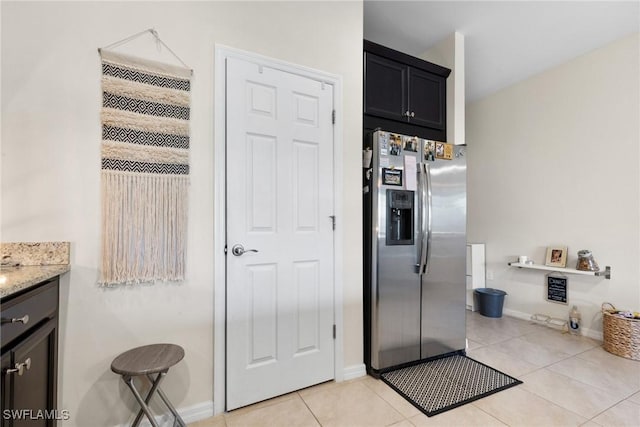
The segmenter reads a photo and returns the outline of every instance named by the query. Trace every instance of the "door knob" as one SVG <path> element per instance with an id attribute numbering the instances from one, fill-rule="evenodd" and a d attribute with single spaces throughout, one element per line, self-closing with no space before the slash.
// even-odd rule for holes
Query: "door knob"
<path id="1" fill-rule="evenodd" d="M 232 254 L 235 256 L 242 256 L 244 253 L 249 252 L 258 252 L 258 250 L 254 249 L 245 249 L 241 244 L 237 244 L 232 247 Z"/>

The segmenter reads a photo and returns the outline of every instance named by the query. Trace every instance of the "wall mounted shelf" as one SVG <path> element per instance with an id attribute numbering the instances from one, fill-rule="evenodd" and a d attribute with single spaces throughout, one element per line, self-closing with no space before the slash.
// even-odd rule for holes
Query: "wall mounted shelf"
<path id="1" fill-rule="evenodd" d="M 580 275 L 597 276 L 602 276 L 607 279 L 611 279 L 611 266 L 606 266 L 604 270 L 598 271 L 586 271 L 569 268 L 562 268 L 542 265 L 530 264 L 523 264 L 516 262 L 511 262 L 507 264 L 512 267 L 546 271 Z"/>

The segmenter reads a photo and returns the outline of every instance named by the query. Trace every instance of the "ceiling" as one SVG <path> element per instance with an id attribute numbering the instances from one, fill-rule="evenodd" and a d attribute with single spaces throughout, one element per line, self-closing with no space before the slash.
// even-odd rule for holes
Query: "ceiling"
<path id="1" fill-rule="evenodd" d="M 364 38 L 417 57 L 456 31 L 464 35 L 466 92 L 467 102 L 473 102 L 508 86 L 588 52 L 640 29 L 640 0 L 627 1 L 382 1 L 364 0 Z"/>

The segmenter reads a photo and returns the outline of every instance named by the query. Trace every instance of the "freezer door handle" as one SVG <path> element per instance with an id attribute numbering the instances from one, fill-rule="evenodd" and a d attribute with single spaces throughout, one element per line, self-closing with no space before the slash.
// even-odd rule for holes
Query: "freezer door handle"
<path id="1" fill-rule="evenodd" d="M 431 252 L 431 228 L 432 220 L 431 216 L 432 200 L 431 182 L 430 167 L 428 163 L 421 163 L 420 173 L 421 177 L 421 206 L 420 210 L 421 214 L 421 246 L 419 270 L 419 274 L 426 274 L 428 270 Z"/>

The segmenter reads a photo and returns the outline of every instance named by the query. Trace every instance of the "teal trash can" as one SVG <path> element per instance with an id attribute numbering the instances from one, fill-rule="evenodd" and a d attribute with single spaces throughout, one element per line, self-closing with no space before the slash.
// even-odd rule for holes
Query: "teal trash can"
<path id="1" fill-rule="evenodd" d="M 490 288 L 479 288 L 474 290 L 477 306 L 480 314 L 487 317 L 498 318 L 502 317 L 503 306 L 506 293 L 502 290 Z"/>

